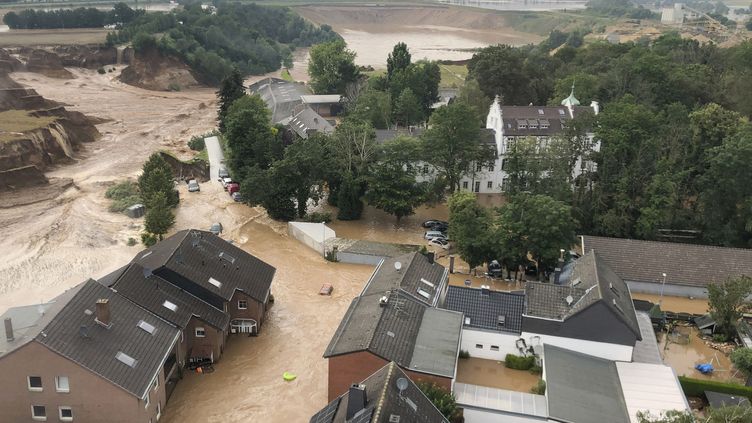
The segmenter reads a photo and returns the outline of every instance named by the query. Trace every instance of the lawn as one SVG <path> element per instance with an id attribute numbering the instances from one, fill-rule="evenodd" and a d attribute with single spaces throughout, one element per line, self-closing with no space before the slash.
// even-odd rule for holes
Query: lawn
<path id="1" fill-rule="evenodd" d="M 42 117 L 35 117 L 30 115 L 28 110 L 9 110 L 0 113 L 0 142 L 5 142 L 14 140 L 19 138 L 19 134 L 31 130 L 44 127 L 55 121 L 56 117 L 52 116 Z"/>
<path id="2" fill-rule="evenodd" d="M 454 87 L 458 88 L 463 85 L 468 73 L 467 65 L 450 65 L 440 64 L 441 77 L 440 86 L 443 87 Z"/>

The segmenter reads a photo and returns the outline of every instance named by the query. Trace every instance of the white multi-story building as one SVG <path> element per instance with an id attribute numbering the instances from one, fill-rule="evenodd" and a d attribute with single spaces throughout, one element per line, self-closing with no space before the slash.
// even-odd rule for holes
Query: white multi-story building
<path id="1" fill-rule="evenodd" d="M 498 95 L 491 105 L 486 119 L 486 128 L 493 131 L 496 150 L 496 158 L 493 164 L 489 166 L 475 165 L 474 171 L 462 178 L 460 182 L 461 189 L 479 193 L 498 193 L 506 190 L 507 177 L 505 162 L 512 145 L 518 140 L 531 137 L 536 140 L 539 148 L 545 148 L 553 137 L 560 135 L 563 131 L 567 121 L 585 113 L 599 114 L 599 104 L 593 101 L 589 107 L 580 105 L 579 101 L 574 97 L 574 86 L 571 95 L 561 102 L 561 106 L 502 106 Z M 575 177 L 587 170 L 594 170 L 595 163 L 589 162 L 582 163 L 580 158 L 574 169 Z M 597 152 L 600 147 L 599 143 L 593 141 L 593 132 L 588 132 L 586 136 L 593 149 Z"/>

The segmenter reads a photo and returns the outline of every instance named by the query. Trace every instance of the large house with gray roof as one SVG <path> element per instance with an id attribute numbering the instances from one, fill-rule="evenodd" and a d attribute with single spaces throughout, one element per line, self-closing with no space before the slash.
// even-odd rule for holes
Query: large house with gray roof
<path id="1" fill-rule="evenodd" d="M 310 418 L 310 423 L 390 423 L 399 422 L 422 423 L 449 423 L 442 414 L 420 389 L 396 363 L 392 361 L 359 383 L 353 383 L 346 392 L 336 398 Z"/>
<path id="2" fill-rule="evenodd" d="M 705 245 L 628 239 L 584 235 L 580 236 L 581 250 L 585 253 L 595 250 L 600 258 L 621 278 L 625 281 L 633 292 L 679 296 L 701 298 L 707 298 L 707 285 L 717 283 L 721 283 L 727 279 L 744 275 L 752 277 L 752 249 L 730 248 Z"/>
<path id="3" fill-rule="evenodd" d="M 28 421 L 99 422 L 154 422 L 158 420 L 179 372 L 177 358 L 180 354 L 180 330 L 167 322 L 92 279 L 69 290 L 46 304 L 12 308 L 3 315 L 5 332 L 0 345 L 0 411 L 3 421 L 16 422 Z"/>
<path id="4" fill-rule="evenodd" d="M 324 354 L 328 361 L 329 372 L 328 381 L 329 401 L 333 400 L 346 391 L 352 382 L 364 379 L 391 361 L 395 362 L 413 379 L 433 382 L 450 391 L 455 375 L 462 325 L 462 314 L 434 307 L 445 294 L 448 279 L 447 270 L 420 253 L 412 253 L 397 257 L 383 260 L 377 267 L 359 296 L 352 301 Z"/>
<path id="5" fill-rule="evenodd" d="M 534 353 L 541 356 L 544 343 L 585 352 L 592 355 L 614 360 L 631 361 L 636 343 L 642 339 L 640 324 L 635 311 L 627 285 L 594 253 L 589 253 L 577 260 L 558 284 L 527 282 L 524 293 L 507 293 L 467 287 L 450 286 L 441 307 L 463 313 L 462 349 L 469 352 L 470 356 L 502 361 L 507 354 L 524 355 Z"/>

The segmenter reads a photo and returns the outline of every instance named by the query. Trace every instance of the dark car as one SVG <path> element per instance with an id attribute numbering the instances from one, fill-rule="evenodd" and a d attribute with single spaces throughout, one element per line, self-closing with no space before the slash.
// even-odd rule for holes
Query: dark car
<path id="1" fill-rule="evenodd" d="M 434 226 L 435 225 L 444 225 L 448 226 L 448 222 L 439 220 L 427 220 L 422 223 L 423 228 L 430 228 Z"/>
<path id="2" fill-rule="evenodd" d="M 242 202 L 243 200 L 241 193 L 236 191 L 231 194 L 232 199 L 236 202 Z"/>
<path id="3" fill-rule="evenodd" d="M 224 167 L 220 167 L 218 171 L 218 174 L 219 178 L 227 178 L 230 176 L 228 170 Z"/>
<path id="4" fill-rule="evenodd" d="M 437 231 L 445 233 L 447 232 L 449 227 L 448 224 L 442 223 L 437 223 L 429 227 L 431 229 L 429 230 Z"/>

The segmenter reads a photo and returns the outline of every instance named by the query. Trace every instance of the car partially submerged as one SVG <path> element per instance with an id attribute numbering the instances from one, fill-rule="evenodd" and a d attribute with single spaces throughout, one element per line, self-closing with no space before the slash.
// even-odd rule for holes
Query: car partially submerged
<path id="1" fill-rule="evenodd" d="M 212 224 L 209 230 L 212 234 L 217 235 L 221 234 L 223 230 L 223 227 L 221 223 L 217 222 Z"/>
<path id="2" fill-rule="evenodd" d="M 447 250 L 451 247 L 449 243 L 446 239 L 442 238 L 434 238 L 428 241 L 429 245 Z"/>
<path id="3" fill-rule="evenodd" d="M 198 183 L 195 179 L 192 179 L 188 181 L 188 191 L 191 192 L 198 192 L 200 191 L 200 187 Z"/>

